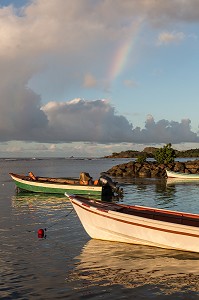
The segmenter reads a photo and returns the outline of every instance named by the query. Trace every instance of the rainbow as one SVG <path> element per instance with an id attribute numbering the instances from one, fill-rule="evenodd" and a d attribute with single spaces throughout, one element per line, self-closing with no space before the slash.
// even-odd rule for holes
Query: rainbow
<path id="1" fill-rule="evenodd" d="M 108 73 L 108 78 L 109 82 L 112 82 L 122 73 L 126 66 L 129 59 L 130 55 L 132 52 L 133 47 L 135 44 L 136 37 L 140 28 L 140 21 L 136 21 L 131 28 L 131 32 L 130 37 L 123 41 L 119 46 L 115 53 L 110 69 Z"/>
<path id="2" fill-rule="evenodd" d="M 110 82 L 112 82 L 121 74 L 125 67 L 127 63 L 129 55 L 131 52 L 132 44 L 133 44 L 131 40 L 128 40 L 118 48 L 114 56 L 114 58 L 109 72 L 109 76 L 108 77 Z"/>

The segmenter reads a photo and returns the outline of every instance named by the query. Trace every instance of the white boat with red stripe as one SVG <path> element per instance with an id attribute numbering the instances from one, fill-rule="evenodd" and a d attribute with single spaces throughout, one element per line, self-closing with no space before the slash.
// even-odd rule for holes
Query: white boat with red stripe
<path id="1" fill-rule="evenodd" d="M 199 214 L 194 214 L 140 206 L 132 206 L 110 202 L 103 202 L 85 198 L 80 196 L 65 194 L 70 200 L 83 226 L 88 234 L 91 238 L 104 240 L 146 245 L 164 248 L 195 252 L 199 252 Z"/>

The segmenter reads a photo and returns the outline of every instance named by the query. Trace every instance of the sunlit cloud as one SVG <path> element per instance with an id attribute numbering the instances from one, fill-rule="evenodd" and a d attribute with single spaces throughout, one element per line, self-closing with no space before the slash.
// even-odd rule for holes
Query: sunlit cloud
<path id="1" fill-rule="evenodd" d="M 162 45 L 168 45 L 172 43 L 178 43 L 184 40 L 185 38 L 185 34 L 181 32 L 163 32 L 159 34 L 158 38 L 157 45 L 161 46 Z"/>
<path id="2" fill-rule="evenodd" d="M 91 88 L 96 86 L 97 84 L 97 82 L 94 76 L 93 75 L 88 73 L 88 74 L 85 75 L 84 80 L 83 86 L 86 88 Z"/>

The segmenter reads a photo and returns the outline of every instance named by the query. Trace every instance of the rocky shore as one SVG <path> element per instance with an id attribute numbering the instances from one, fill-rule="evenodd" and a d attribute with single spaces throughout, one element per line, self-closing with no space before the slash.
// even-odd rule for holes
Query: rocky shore
<path id="1" fill-rule="evenodd" d="M 113 177 L 129 177 L 134 178 L 138 177 L 147 178 L 165 178 L 166 176 L 166 169 L 177 172 L 181 172 L 193 174 L 199 173 L 199 160 L 193 160 L 195 161 L 180 162 L 176 162 L 168 164 L 159 164 L 156 162 L 147 162 L 141 163 L 134 161 L 130 161 L 130 162 L 114 166 L 106 172 L 109 175 Z"/>

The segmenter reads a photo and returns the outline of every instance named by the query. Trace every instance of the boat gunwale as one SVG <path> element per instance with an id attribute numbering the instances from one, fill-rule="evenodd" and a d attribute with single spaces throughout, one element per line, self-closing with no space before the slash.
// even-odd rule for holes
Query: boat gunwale
<path id="1" fill-rule="evenodd" d="M 177 224 L 183 226 L 188 226 L 198 228 L 199 224 L 199 214 L 194 214 L 183 212 L 172 211 L 141 206 L 130 206 L 122 204 L 100 202 L 95 200 L 87 199 L 85 197 L 73 196 L 68 196 L 72 198 L 71 202 L 72 201 L 79 201 L 81 207 L 85 206 L 85 209 L 93 208 L 99 211 L 105 212 L 107 213 L 111 212 L 123 214 L 127 216 L 132 216 L 139 217 L 144 219 L 157 221 L 172 224 Z M 189 222 L 198 222 L 198 224 L 193 225 Z M 171 222 L 171 217 L 175 218 Z M 167 217 L 167 220 L 163 219 Z M 143 217 L 143 213 L 145 214 Z"/>
<path id="2" fill-rule="evenodd" d="M 86 190 L 94 190 L 98 192 L 101 192 L 102 190 L 102 186 L 98 185 L 81 185 L 80 183 L 78 184 L 67 183 L 59 182 L 42 181 L 38 180 L 32 180 L 29 176 L 16 174 L 14 173 L 9 173 L 9 174 L 16 183 L 18 182 L 21 183 L 28 185 L 34 186 L 49 187 L 53 188 L 54 187 L 59 187 L 64 189 L 66 186 L 75 187 L 75 189 Z"/>

